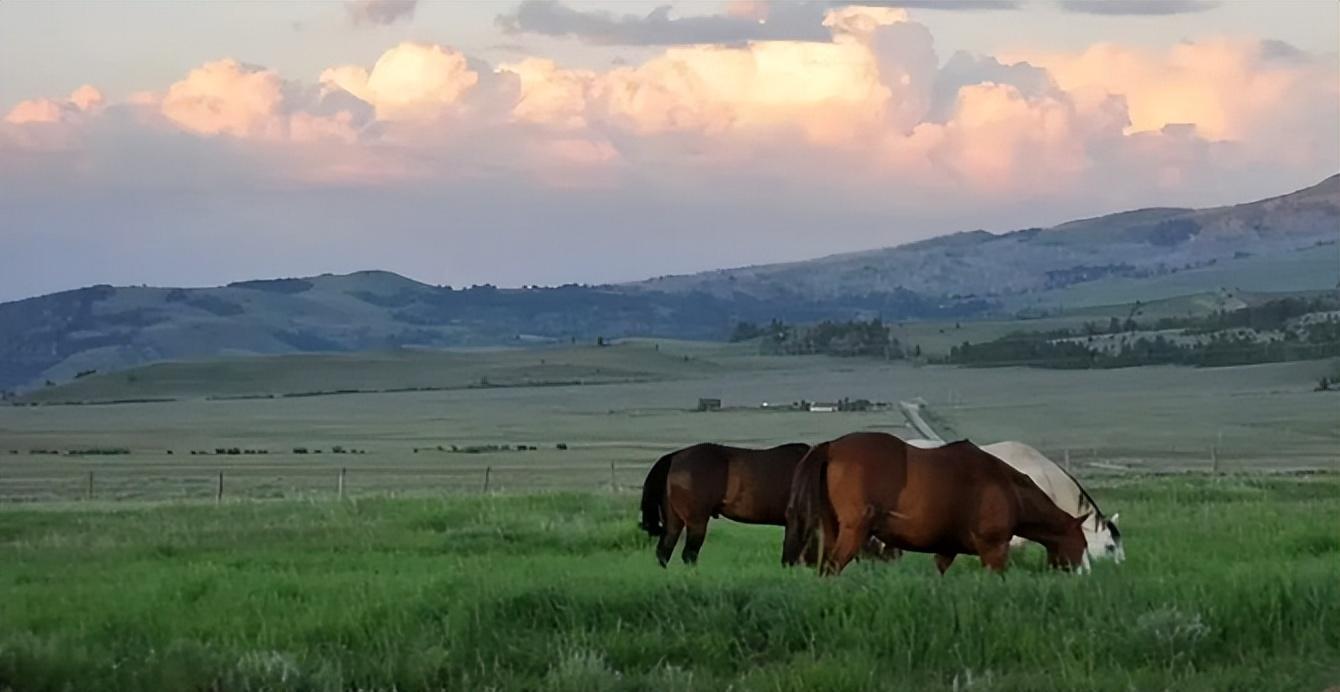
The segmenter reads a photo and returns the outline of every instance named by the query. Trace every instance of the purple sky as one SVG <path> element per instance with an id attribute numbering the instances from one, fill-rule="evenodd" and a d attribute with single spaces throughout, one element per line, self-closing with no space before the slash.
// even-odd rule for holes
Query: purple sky
<path id="1" fill-rule="evenodd" d="M 985 0 L 852 6 L 821 2 L 643 3 L 417 3 L 412 0 L 374 0 L 349 3 L 0 3 L 0 301 L 91 284 L 209 285 L 248 278 L 387 268 L 430 283 L 507 285 L 612 281 L 880 247 L 964 229 L 1009 230 L 1143 206 L 1202 206 L 1246 201 L 1302 188 L 1340 170 L 1340 6 L 1334 3 L 1080 2 Z"/>

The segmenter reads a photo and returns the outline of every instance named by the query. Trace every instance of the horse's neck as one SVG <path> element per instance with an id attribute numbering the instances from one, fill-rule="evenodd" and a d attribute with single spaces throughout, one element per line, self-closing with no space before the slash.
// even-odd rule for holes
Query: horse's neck
<path id="1" fill-rule="evenodd" d="M 1066 523 L 1072 519 L 1069 514 L 1057 507 L 1055 503 L 1029 479 L 1025 477 L 1026 483 L 1014 478 L 1014 484 L 1019 502 L 1017 535 L 1030 540 L 1045 540 L 1059 538 L 1066 528 Z"/>

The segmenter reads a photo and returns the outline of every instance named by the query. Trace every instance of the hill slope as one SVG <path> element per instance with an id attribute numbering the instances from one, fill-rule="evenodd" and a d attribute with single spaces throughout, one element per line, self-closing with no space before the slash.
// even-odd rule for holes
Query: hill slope
<path id="1" fill-rule="evenodd" d="M 1340 274 L 1340 178 L 1334 176 L 1309 189 L 1253 203 L 1203 210 L 1147 209 L 996 235 L 982 231 L 959 233 L 892 248 L 832 256 L 804 262 L 729 269 L 623 285 L 506 289 L 485 286 L 457 289 L 427 285 L 387 272 L 249 281 L 216 288 L 119 288 L 99 285 L 0 305 L 0 390 L 66 381 L 93 370 L 103 372 L 156 361 L 215 356 L 355 351 L 390 348 L 499 345 L 637 335 L 694 338 L 723 338 L 738 321 L 810 321 L 880 316 L 890 320 L 998 316 L 1055 305 L 1123 303 L 1136 294 L 1146 299 L 1216 290 L 1237 277 L 1252 277 L 1250 291 L 1335 288 Z"/>
<path id="2" fill-rule="evenodd" d="M 905 290 L 928 296 L 1000 296 L 1052 290 L 1101 279 L 1159 276 L 1259 256 L 1285 255 L 1340 240 L 1340 174 L 1309 188 L 1258 202 L 1201 210 L 1160 208 L 1132 211 L 1070 222 L 1048 229 L 1032 228 L 998 235 L 982 231 L 964 232 L 890 248 L 831 256 L 802 262 L 717 270 L 697 274 L 656 278 L 635 285 L 643 290 L 667 292 L 704 292 L 720 296 L 747 296 L 761 301 L 801 295 L 811 299 L 863 293 Z M 1340 260 L 1328 282 L 1306 288 L 1332 288 L 1340 277 Z"/>

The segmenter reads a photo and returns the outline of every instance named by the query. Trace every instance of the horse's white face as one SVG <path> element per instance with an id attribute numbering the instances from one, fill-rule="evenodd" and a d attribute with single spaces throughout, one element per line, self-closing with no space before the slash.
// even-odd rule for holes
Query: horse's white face
<path id="1" fill-rule="evenodd" d="M 1124 550 L 1119 532 L 1115 530 L 1116 520 L 1119 515 L 1114 515 L 1110 518 L 1101 518 L 1088 523 L 1083 527 L 1087 544 L 1087 556 L 1095 560 L 1103 560 L 1110 559 L 1117 563 L 1124 561 L 1125 557 Z"/>

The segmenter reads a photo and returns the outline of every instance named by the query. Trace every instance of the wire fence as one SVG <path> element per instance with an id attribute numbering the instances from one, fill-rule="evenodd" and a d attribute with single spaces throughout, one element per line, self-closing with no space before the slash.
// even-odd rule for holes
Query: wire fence
<path id="1" fill-rule="evenodd" d="M 356 496 L 455 493 L 541 492 L 546 491 L 620 492 L 639 489 L 650 464 L 559 465 L 397 466 L 375 464 L 344 466 L 290 464 L 180 467 L 108 463 L 86 468 L 66 467 L 38 473 L 7 474 L 0 468 L 0 503 L 161 500 L 210 500 L 218 502 L 240 499 L 321 498 L 340 499 Z"/>
<path id="2" fill-rule="evenodd" d="M 262 460 L 228 463 L 227 459 L 182 463 L 166 459 L 102 459 L 59 457 L 46 464 L 7 468 L 0 464 L 0 504 L 85 501 L 214 501 L 277 499 L 340 499 L 353 497 L 440 494 L 572 491 L 585 492 L 633 492 L 639 490 L 654 457 L 636 461 L 589 464 L 409 464 L 377 463 L 374 456 L 361 463 L 338 465 L 325 460 Z M 1090 446 L 1039 450 L 1076 477 L 1093 483 L 1133 474 L 1340 471 L 1340 454 L 1297 454 L 1269 459 L 1225 451 L 1213 446 L 1203 449 L 1163 450 L 1107 449 Z"/>

